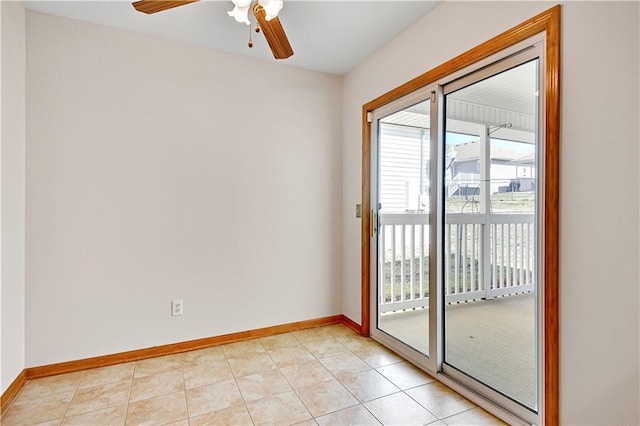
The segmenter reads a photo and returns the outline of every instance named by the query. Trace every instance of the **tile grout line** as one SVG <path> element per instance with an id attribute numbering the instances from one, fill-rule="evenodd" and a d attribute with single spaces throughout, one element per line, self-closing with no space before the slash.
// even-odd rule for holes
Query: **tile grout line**
<path id="1" fill-rule="evenodd" d="M 72 403 L 75 398 L 76 394 L 80 388 L 80 386 L 82 382 L 82 380 L 86 374 L 86 371 L 82 371 L 84 372 L 81 372 L 78 384 L 75 388 L 67 406 L 67 407 L 63 415 L 60 419 L 59 425 L 63 425 L 62 424 L 67 416 L 68 413 Z"/>
<path id="2" fill-rule="evenodd" d="M 354 405 L 329 412 L 325 413 L 320 416 L 316 417 L 312 415 L 313 419 L 317 422 L 318 418 L 344 410 L 349 408 L 358 407 L 356 406 L 361 405 L 368 410 L 360 400 L 343 384 L 335 374 L 328 370 L 321 360 L 314 355 L 304 344 L 303 342 L 300 342 L 322 367 L 330 374 L 332 378 L 344 388 L 358 403 Z M 350 353 L 357 357 L 371 367 L 371 366 L 354 353 L 345 345 L 337 339 L 335 335 L 329 332 L 330 336 L 332 337 L 342 346 Z M 336 356 L 340 354 L 333 354 L 330 356 Z"/>
<path id="3" fill-rule="evenodd" d="M 328 333 L 351 354 L 355 356 L 371 368 L 371 370 L 364 370 L 367 371 L 375 371 L 392 384 L 398 388 L 398 391 L 390 394 L 381 396 L 365 402 L 361 402 L 346 386 L 342 383 L 336 375 L 329 371 L 329 374 L 349 392 L 359 403 L 359 404 L 341 409 L 328 413 L 323 414 L 323 416 L 330 414 L 349 408 L 361 405 L 381 424 L 383 424 L 382 422 L 365 404 L 369 402 L 387 397 L 391 395 L 402 393 L 404 394 L 424 409 L 435 418 L 434 423 L 441 419 L 416 401 L 401 388 L 394 383 L 381 373 L 378 370 L 343 343 L 333 334 Z M 412 389 L 424 385 L 422 384 L 406 389 Z M 399 361 L 394 363 L 388 364 L 389 366 L 403 362 Z M 318 361 L 324 366 L 319 358 Z M 335 356 L 340 354 L 334 354 L 330 356 Z"/>
<path id="4" fill-rule="evenodd" d="M 84 412 L 76 414 L 72 416 L 68 416 L 73 400 L 80 389 L 82 389 L 82 381 L 87 372 L 83 371 L 81 375 L 82 377 L 78 385 L 73 392 L 72 397 L 62 418 L 60 417 L 61 423 L 67 418 L 92 413 L 110 408 L 116 407 L 118 405 L 110 405 L 106 407 L 98 408 L 94 409 Z M 67 391 L 65 392 L 57 392 L 49 394 L 44 395 L 39 397 L 35 397 L 24 399 L 27 401 L 58 395 L 69 392 L 71 391 Z M 98 385 L 88 386 L 86 388 L 102 386 L 123 382 L 125 380 L 121 380 L 116 382 L 110 382 L 102 385 Z M 73 372 L 68 374 L 74 374 Z"/>
<path id="5" fill-rule="evenodd" d="M 373 366 L 365 360 L 343 343 L 336 339 L 352 354 L 369 366 L 372 370 L 364 370 L 367 371 L 375 371 L 392 384 L 398 388 L 398 392 L 393 392 L 390 394 L 381 396 L 377 398 L 374 398 L 368 401 L 363 401 L 358 405 L 361 405 L 366 411 L 370 413 L 375 420 L 381 425 L 384 423 L 366 406 L 366 403 L 392 395 L 402 392 L 402 389 L 401 389 L 388 379 L 382 374 Z M 356 400 L 360 401 L 356 396 L 352 394 Z M 336 381 L 337 380 L 341 383 L 338 377 L 336 377 Z M 342 385 L 347 389 L 346 386 Z"/>
<path id="6" fill-rule="evenodd" d="M 441 421 L 466 412 L 475 409 L 479 407 L 478 405 L 470 401 L 469 401 L 472 405 L 472 407 L 468 408 L 456 413 L 442 417 L 436 415 L 405 391 L 419 388 L 423 386 L 431 385 L 438 382 L 436 379 L 435 381 L 415 386 L 402 390 L 407 396 L 413 400 L 439 420 Z M 460 395 L 462 398 L 467 399 Z"/>
<path id="7" fill-rule="evenodd" d="M 243 405 L 249 416 L 253 425 L 255 425 L 255 422 L 248 407 L 245 399 L 243 394 L 241 390 L 235 373 L 231 367 L 227 354 L 224 350 L 224 346 L 228 345 L 223 345 L 221 346 L 223 357 L 224 355 L 225 362 L 230 371 L 239 393 L 242 399 Z M 250 339 L 246 341 L 250 341 L 254 339 Z M 262 345 L 259 341 L 260 346 L 262 347 Z M 212 411 L 215 412 L 216 410 Z"/>
<path id="8" fill-rule="evenodd" d="M 295 332 L 291 332 L 294 338 L 301 346 L 307 350 L 314 360 L 319 363 L 322 368 L 333 377 L 334 377 L 326 368 L 319 359 L 295 334 Z M 307 410 L 317 424 L 316 418 L 311 412 L 304 402 L 300 397 L 297 389 L 293 389 L 293 386 L 291 386 L 294 392 L 303 405 Z"/>
<path id="9" fill-rule="evenodd" d="M 281 370 L 281 368 L 275 362 L 271 356 L 268 349 L 264 348 L 264 346 L 260 340 L 259 342 L 269 357 L 276 367 L 278 371 L 283 377 L 291 389 L 291 390 L 298 399 L 305 409 L 309 414 L 315 422 L 315 418 L 309 409 L 304 402 L 300 397 L 297 392 L 297 391 Z M 296 337 L 291 331 L 289 334 L 303 347 L 308 351 L 308 350 Z M 309 352 L 312 357 L 314 355 Z M 287 392 L 282 392 L 285 393 Z M 299 423 L 301 422 L 296 422 Z"/>
<path id="10" fill-rule="evenodd" d="M 408 393 L 405 391 L 428 385 L 434 382 L 430 382 L 425 384 L 419 385 L 402 390 L 402 391 L 405 395 L 424 409 L 436 419 L 433 423 L 436 421 L 441 420 L 439 416 L 436 415 L 432 412 L 426 407 L 414 398 Z"/>
<path id="11" fill-rule="evenodd" d="M 153 359 L 169 357 L 175 357 L 179 359 L 180 368 L 182 377 L 183 378 L 182 383 L 185 406 L 188 409 L 186 398 L 186 387 L 184 378 L 183 357 L 183 353 L 173 354 L 130 362 L 134 364 L 134 369 L 132 377 L 128 400 L 127 401 L 127 412 L 125 418 L 125 425 L 129 415 L 128 408 L 131 403 L 136 403 L 160 398 L 179 393 L 180 390 L 167 392 L 156 395 L 152 395 L 145 398 L 134 401 L 131 401 L 131 393 L 133 382 L 136 378 L 135 375 L 135 371 L 139 362 L 143 362 L 149 359 Z M 172 374 L 172 369 L 159 369 L 157 372 L 148 374 L 138 377 L 140 379 L 155 377 L 165 375 Z M 181 420 L 178 420 L 173 422 L 163 423 L 161 424 L 164 425 L 174 423 Z M 188 423 L 188 416 L 187 418 L 187 425 Z"/>
<path id="12" fill-rule="evenodd" d="M 180 358 L 180 364 L 182 375 L 182 385 L 184 396 L 185 405 L 186 411 L 186 416 L 187 425 L 189 426 L 190 425 L 189 404 L 188 406 L 187 396 L 186 381 L 184 371 L 184 353 L 179 353 L 181 354 L 178 354 Z"/>
<path id="13" fill-rule="evenodd" d="M 449 419 L 453 417 L 470 411 L 475 409 L 479 407 L 480 406 L 474 405 L 473 407 L 469 408 L 458 413 L 453 414 L 445 417 L 439 418 L 439 420 L 444 422 L 445 419 Z"/>
<path id="14" fill-rule="evenodd" d="M 5 413 L 9 411 L 9 410 L 20 398 L 22 394 L 26 388 L 28 383 L 39 379 L 27 379 L 24 386 L 15 397 L 2 413 L 2 417 L 4 417 Z M 21 400 L 27 401 L 31 400 L 38 399 L 45 397 L 57 395 L 70 392 L 71 391 L 61 391 L 43 395 L 37 396 L 27 397 Z"/>
<path id="15" fill-rule="evenodd" d="M 309 352 L 316 362 L 318 362 L 323 369 L 335 380 L 342 385 L 337 379 L 326 367 L 314 353 L 301 341 L 294 334 L 294 338 Z M 315 423 L 318 425 L 317 418 L 322 416 L 317 417 L 313 415 L 304 402 L 300 397 L 297 390 L 293 390 L 296 394 L 311 416 Z M 316 385 L 310 385 L 306 387 L 315 386 Z M 325 413 L 328 414 L 330 413 Z"/>
<path id="16" fill-rule="evenodd" d="M 138 361 L 134 361 L 133 363 L 132 361 L 133 367 L 133 369 L 131 373 L 131 378 L 128 395 L 126 403 L 124 421 L 123 426 L 127 424 L 127 422 L 129 414 L 129 408 L 131 396 L 132 386 L 133 388 L 133 382 L 135 378 L 135 369 L 136 371 Z"/>

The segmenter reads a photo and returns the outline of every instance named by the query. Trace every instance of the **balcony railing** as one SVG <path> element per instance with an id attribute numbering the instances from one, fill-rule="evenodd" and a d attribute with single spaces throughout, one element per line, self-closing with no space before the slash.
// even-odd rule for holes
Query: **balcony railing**
<path id="1" fill-rule="evenodd" d="M 535 248 L 534 215 L 530 214 L 446 214 L 444 234 L 445 302 L 450 303 L 530 292 L 534 290 Z M 428 306 L 429 288 L 428 284 L 429 270 L 429 218 L 427 214 L 410 213 L 406 214 L 380 214 L 379 264 L 384 266 L 379 274 L 380 313 Z"/>

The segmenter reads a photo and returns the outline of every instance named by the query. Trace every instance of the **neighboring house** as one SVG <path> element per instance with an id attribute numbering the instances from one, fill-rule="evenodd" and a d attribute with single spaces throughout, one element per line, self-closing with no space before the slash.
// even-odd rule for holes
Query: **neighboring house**
<path id="1" fill-rule="evenodd" d="M 429 160 L 429 140 L 428 129 L 395 124 L 384 123 L 380 130 L 381 134 L 379 152 L 380 174 L 380 203 L 384 212 L 404 212 L 408 210 L 414 211 L 427 209 L 428 197 L 423 195 L 428 192 L 429 186 L 428 174 Z"/>
<path id="2" fill-rule="evenodd" d="M 526 154 L 492 143 L 490 148 L 491 164 L 490 172 L 491 186 L 491 194 L 506 192 L 525 192 L 534 190 L 535 170 L 535 154 Z M 448 185 L 448 196 L 459 195 L 471 195 L 479 193 L 480 177 L 480 141 L 475 141 L 452 146 L 450 170 Z"/>

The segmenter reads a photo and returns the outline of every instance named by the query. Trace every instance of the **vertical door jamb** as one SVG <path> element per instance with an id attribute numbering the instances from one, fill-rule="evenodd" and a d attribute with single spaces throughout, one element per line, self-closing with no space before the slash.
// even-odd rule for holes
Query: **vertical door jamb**
<path id="1" fill-rule="evenodd" d="M 431 118 L 430 173 L 430 204 L 429 213 L 430 217 L 429 266 L 429 309 L 430 313 L 429 330 L 429 347 L 430 356 L 428 364 L 432 370 L 436 372 L 440 371 L 444 357 L 443 347 L 444 330 L 442 326 L 444 299 L 444 291 L 443 282 L 444 278 L 443 259 L 442 254 L 444 214 L 443 204 L 444 196 L 444 158 L 446 154 L 444 150 L 444 128 L 442 119 L 444 115 L 443 95 L 442 86 L 438 85 L 432 92 Z"/>
<path id="2" fill-rule="evenodd" d="M 370 273 L 371 240 L 369 236 L 370 225 L 372 218 L 370 217 L 371 205 L 370 199 L 371 189 L 371 123 L 368 118 L 372 115 L 373 108 L 367 108 L 365 104 L 362 111 L 362 126 L 363 130 L 362 153 L 362 175 L 361 244 L 361 275 L 362 279 L 361 290 L 361 335 L 368 338 L 370 334 L 370 306 L 371 302 L 370 285 L 371 278 Z"/>

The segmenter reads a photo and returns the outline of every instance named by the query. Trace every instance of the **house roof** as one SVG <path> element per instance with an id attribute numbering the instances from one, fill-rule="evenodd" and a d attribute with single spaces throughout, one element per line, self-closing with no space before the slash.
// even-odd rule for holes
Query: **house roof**
<path id="1" fill-rule="evenodd" d="M 535 164 L 535 153 L 531 153 L 522 156 L 518 158 L 511 161 L 512 164 L 521 165 L 534 166 Z"/>
<path id="2" fill-rule="evenodd" d="M 479 159 L 480 155 L 480 141 L 476 141 L 472 142 L 456 145 L 451 145 L 456 153 L 456 162 L 474 161 Z M 513 150 L 497 145 L 491 145 L 491 158 L 493 159 L 507 161 L 515 161 L 528 156 L 528 154 L 524 156 L 521 152 Z"/>

